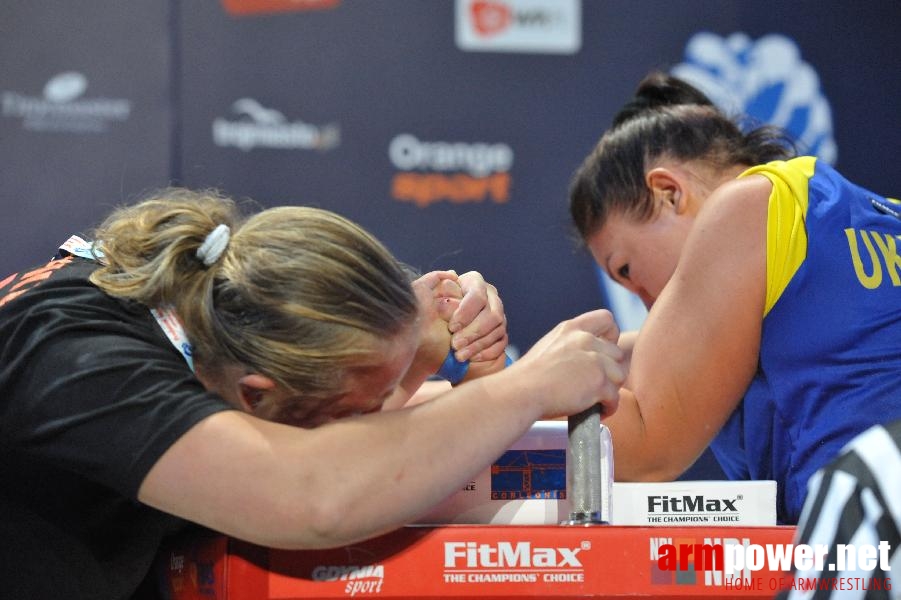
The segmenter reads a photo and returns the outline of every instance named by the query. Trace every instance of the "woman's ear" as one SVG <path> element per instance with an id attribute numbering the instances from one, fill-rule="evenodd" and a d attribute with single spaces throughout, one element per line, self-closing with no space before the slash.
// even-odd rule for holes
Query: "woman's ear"
<path id="1" fill-rule="evenodd" d="M 253 413 L 255 409 L 265 398 L 267 394 L 276 390 L 277 386 L 276 382 L 269 377 L 256 373 L 250 373 L 241 377 L 238 381 L 238 397 L 242 408 L 249 413 Z"/>
<path id="2" fill-rule="evenodd" d="M 687 199 L 683 185 L 677 174 L 669 169 L 662 167 L 657 167 L 646 173 L 646 183 L 651 192 L 655 202 L 671 206 L 677 214 L 685 211 L 687 207 Z"/>

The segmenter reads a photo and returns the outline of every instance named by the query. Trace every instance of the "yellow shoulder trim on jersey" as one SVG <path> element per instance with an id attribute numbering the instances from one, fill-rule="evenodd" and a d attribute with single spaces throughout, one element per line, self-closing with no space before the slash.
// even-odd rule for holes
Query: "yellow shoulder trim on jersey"
<path id="1" fill-rule="evenodd" d="M 805 222 L 808 206 L 808 183 L 815 170 L 816 157 L 800 157 L 786 161 L 776 161 L 754 167 L 742 173 L 739 177 L 755 174 L 766 176 L 774 185 L 768 202 L 766 255 L 766 296 L 764 316 L 772 309 L 806 257 L 808 243 Z"/>

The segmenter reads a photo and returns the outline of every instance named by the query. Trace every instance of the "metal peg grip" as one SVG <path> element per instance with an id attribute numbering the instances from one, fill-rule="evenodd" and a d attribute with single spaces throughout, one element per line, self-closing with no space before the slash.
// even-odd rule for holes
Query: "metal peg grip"
<path id="1" fill-rule="evenodd" d="M 610 522 L 610 498 L 612 490 L 613 471 L 612 442 L 609 431 L 600 421 L 601 405 L 595 405 L 581 413 L 568 417 L 569 455 L 569 470 L 568 493 L 572 507 L 567 525 L 583 525 L 604 524 Z"/>

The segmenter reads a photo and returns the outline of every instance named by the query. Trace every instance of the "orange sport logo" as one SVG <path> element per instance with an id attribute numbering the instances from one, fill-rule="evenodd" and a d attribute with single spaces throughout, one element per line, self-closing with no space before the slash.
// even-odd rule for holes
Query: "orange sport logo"
<path id="1" fill-rule="evenodd" d="M 388 150 L 390 160 L 398 172 L 394 175 L 391 186 L 391 195 L 395 200 L 412 203 L 421 208 L 443 201 L 454 203 L 476 203 L 489 202 L 501 204 L 509 202 L 512 183 L 510 172 L 514 157 L 512 148 L 504 143 L 424 141 L 411 134 L 398 134 L 390 143 Z"/>

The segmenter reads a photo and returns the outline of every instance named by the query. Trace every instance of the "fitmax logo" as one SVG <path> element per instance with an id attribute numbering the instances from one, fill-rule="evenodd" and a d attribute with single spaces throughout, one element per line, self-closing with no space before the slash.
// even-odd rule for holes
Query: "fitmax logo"
<path id="1" fill-rule="evenodd" d="M 582 564 L 577 556 L 582 548 L 552 547 L 532 547 L 531 542 L 497 542 L 497 544 L 478 544 L 474 542 L 445 542 L 444 563 L 445 568 L 458 568 L 458 560 L 464 560 L 464 568 L 527 568 L 532 567 L 581 568 Z"/>
<path id="2" fill-rule="evenodd" d="M 689 513 L 712 512 L 739 512 L 735 504 L 741 497 L 730 500 L 725 498 L 711 499 L 706 498 L 702 495 L 674 497 L 665 496 L 648 496 L 648 513 Z"/>

